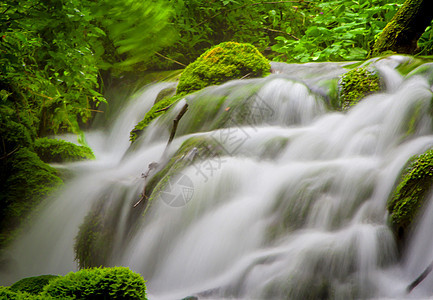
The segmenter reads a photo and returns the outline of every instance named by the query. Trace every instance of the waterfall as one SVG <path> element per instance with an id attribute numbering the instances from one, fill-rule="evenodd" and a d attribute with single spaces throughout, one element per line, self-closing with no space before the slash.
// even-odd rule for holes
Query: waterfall
<path id="1" fill-rule="evenodd" d="M 392 232 L 388 225 L 386 204 L 406 163 L 412 156 L 423 152 L 433 146 L 432 122 L 429 113 L 432 97 L 432 85 L 428 76 L 420 76 L 413 72 L 403 77 L 396 68 L 408 62 L 409 58 L 397 56 L 371 62 L 386 86 L 382 92 L 370 95 L 345 112 L 332 109 L 333 91 L 340 75 L 347 71 L 342 63 L 291 64 L 273 64 L 274 74 L 262 79 L 236 80 L 188 96 L 151 124 L 129 150 L 128 133 L 151 107 L 159 91 L 171 85 L 164 83 L 151 86 L 127 104 L 107 131 L 92 131 L 87 134 L 88 143 L 95 150 L 96 160 L 65 165 L 75 175 L 64 188 L 45 202 L 28 228 L 5 252 L 10 267 L 0 273 L 3 283 L 10 283 L 23 277 L 44 274 L 63 274 L 77 269 L 73 248 L 81 225 L 92 210 L 110 220 L 111 241 L 104 257 L 104 264 L 128 266 L 146 279 L 150 299 L 180 299 L 193 295 L 201 299 L 334 299 L 432 297 L 433 293 L 427 286 L 433 279 L 429 278 L 408 296 L 404 289 L 433 261 L 430 229 L 433 211 L 433 205 L 429 206 L 414 232 L 404 257 L 400 259 Z M 221 151 L 207 159 L 185 166 L 180 177 L 170 178 L 169 188 L 152 201 L 145 211 L 134 207 L 145 184 L 141 176 L 152 162 L 161 162 L 173 120 L 185 101 L 190 109 L 180 121 L 176 138 L 167 150 L 168 156 L 174 155 L 183 142 L 192 137 L 211 139 Z"/>

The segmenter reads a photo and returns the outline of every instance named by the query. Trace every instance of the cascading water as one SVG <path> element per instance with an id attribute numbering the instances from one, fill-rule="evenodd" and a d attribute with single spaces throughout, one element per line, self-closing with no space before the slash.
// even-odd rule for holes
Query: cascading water
<path id="1" fill-rule="evenodd" d="M 3 284 L 28 276 L 42 274 L 63 274 L 77 269 L 73 254 L 74 241 L 86 216 L 109 217 L 110 242 L 102 255 L 105 265 L 125 265 L 142 274 L 147 281 L 149 299 L 178 299 L 195 294 L 199 299 L 308 299 L 399 298 L 432 296 L 427 279 L 408 296 L 404 289 L 433 260 L 429 231 L 433 209 L 431 204 L 413 237 L 405 258 L 400 264 L 393 235 L 387 224 L 386 203 L 399 175 L 409 158 L 433 147 L 432 122 L 429 113 L 432 97 L 432 88 L 427 76 L 401 76 L 395 68 L 411 59 L 402 57 L 391 57 L 373 63 L 386 85 L 386 91 L 369 96 L 346 112 L 328 111 L 333 95 L 332 82 L 346 70 L 339 64 L 273 65 L 275 73 L 263 79 L 239 80 L 206 89 L 181 101 L 163 116 L 151 124 L 135 143 L 133 150 L 128 151 L 128 133 L 151 106 L 158 92 L 170 84 L 151 86 L 120 113 L 110 132 L 87 133 L 88 141 L 96 153 L 97 161 L 67 165 L 76 175 L 66 187 L 42 208 L 29 229 L 8 249 L 10 266 L 2 275 Z M 181 171 L 182 177 L 168 183 L 167 190 L 151 201 L 143 218 L 141 208 L 133 208 L 143 188 L 142 174 L 150 163 L 168 161 L 162 156 L 169 136 L 171 123 L 185 102 L 189 104 L 189 110 L 180 121 L 175 140 L 168 149 L 168 157 L 172 156 L 184 141 L 193 136 L 210 139 L 219 145 L 220 152 L 204 160 L 196 160 Z"/>

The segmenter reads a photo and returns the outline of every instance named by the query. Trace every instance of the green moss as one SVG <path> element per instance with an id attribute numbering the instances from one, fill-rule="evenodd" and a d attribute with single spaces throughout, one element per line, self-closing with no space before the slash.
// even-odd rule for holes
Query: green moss
<path id="1" fill-rule="evenodd" d="M 433 149 L 431 149 L 417 157 L 413 158 L 409 166 L 402 174 L 398 185 L 388 203 L 388 209 L 390 213 L 390 217 L 391 223 L 399 239 L 402 240 L 405 236 L 415 217 L 423 206 L 427 195 L 431 189 L 433 181 Z"/>
<path id="2" fill-rule="evenodd" d="M 146 299 L 146 288 L 144 279 L 138 274 L 133 272 L 129 269 L 124 267 L 115 267 L 113 268 L 100 268 L 84 269 L 74 273 L 72 272 L 66 275 L 53 280 L 45 287 L 42 295 L 59 299 Z"/>
<path id="3" fill-rule="evenodd" d="M 0 286 L 0 299 L 15 300 L 34 300 L 51 299 L 51 297 L 43 297 L 38 295 L 34 295 L 24 292 L 17 291 L 13 291 L 9 288 Z"/>
<path id="4" fill-rule="evenodd" d="M 154 104 L 152 108 L 147 112 L 142 121 L 139 122 L 130 133 L 130 142 L 134 142 L 145 128 L 154 120 L 158 117 L 166 112 L 167 111 L 159 111 L 171 105 L 172 105 L 181 99 L 182 97 L 181 95 L 177 95 L 172 97 L 163 99 Z"/>
<path id="5" fill-rule="evenodd" d="M 380 80 L 378 75 L 367 70 L 367 69 L 363 67 L 350 70 L 341 77 L 341 84 L 340 101 L 343 109 L 346 109 L 358 103 L 360 99 L 361 99 L 367 95 L 380 90 Z"/>
<path id="6" fill-rule="evenodd" d="M 189 93 L 200 90 L 207 86 L 220 84 L 229 80 L 242 78 L 246 76 L 255 77 L 261 76 L 270 71 L 270 65 L 266 58 L 253 46 L 245 43 L 226 42 L 215 46 L 205 52 L 195 61 L 188 66 L 181 75 L 177 89 L 177 94 L 182 94 Z"/>
<path id="7" fill-rule="evenodd" d="M 0 226 L 1 230 L 0 241 L 0 246 L 13 236 L 13 232 L 24 219 L 26 215 L 42 201 L 47 196 L 62 184 L 62 180 L 57 175 L 57 171 L 45 163 L 33 152 L 26 148 L 21 148 L 15 152 L 7 159 L 5 169 L 7 181 L 0 183 L 2 192 L 0 195 Z"/>
<path id="8" fill-rule="evenodd" d="M 59 276 L 53 275 L 42 275 L 40 276 L 30 277 L 22 279 L 10 286 L 10 290 L 14 292 L 24 292 L 35 295 L 40 294 L 43 290 L 44 286 L 45 286 L 52 280 L 58 277 Z"/>
<path id="9" fill-rule="evenodd" d="M 42 160 L 47 163 L 60 162 L 69 162 L 90 159 L 95 159 L 94 155 L 92 151 L 89 147 L 83 146 L 79 146 L 72 143 L 57 139 L 44 138 L 40 138 L 35 140 L 34 147 L 35 151 Z"/>

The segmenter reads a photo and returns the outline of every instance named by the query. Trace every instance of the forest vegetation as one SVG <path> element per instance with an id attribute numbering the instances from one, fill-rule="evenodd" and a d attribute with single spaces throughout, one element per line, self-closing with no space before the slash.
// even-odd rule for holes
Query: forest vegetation
<path id="1" fill-rule="evenodd" d="M 86 145 L 84 132 L 91 124 L 97 114 L 104 114 L 104 109 L 110 105 L 109 92 L 115 81 L 122 80 L 128 88 L 139 87 L 145 74 L 154 71 L 185 69 L 192 74 L 196 59 L 205 56 L 204 52 L 223 42 L 247 43 L 256 47 L 267 60 L 298 63 L 333 61 L 359 61 L 375 56 L 397 53 L 425 56 L 433 55 L 432 3 L 427 0 L 322 0 L 315 1 L 217 0 L 167 0 L 163 1 L 111 0 L 96 1 L 86 0 L 5 0 L 0 3 L 0 243 L 0 249 L 12 240 L 30 212 L 48 195 L 62 185 L 63 175 L 47 163 L 92 159 L 94 154 Z M 187 93 L 205 87 L 208 83 L 183 81 L 179 91 Z M 54 136 L 71 132 L 77 136 L 77 144 L 57 140 Z M 257 60 L 258 66 L 247 66 L 259 75 L 265 74 L 266 62 Z M 175 97 L 161 102 L 157 108 L 162 108 L 180 99 Z M 140 293 L 144 293 L 144 284 L 139 286 Z M 379 85 L 374 82 L 373 89 L 378 91 Z M 146 120 L 139 129 L 148 125 Z M 348 80 L 344 85 L 354 84 Z M 412 183 L 407 179 L 404 184 Z"/>

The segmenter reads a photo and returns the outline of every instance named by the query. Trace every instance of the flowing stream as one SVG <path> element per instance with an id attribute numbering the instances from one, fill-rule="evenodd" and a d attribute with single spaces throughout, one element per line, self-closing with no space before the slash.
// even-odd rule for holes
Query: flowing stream
<path id="1" fill-rule="evenodd" d="M 45 274 L 64 274 L 78 269 L 74 257 L 74 241 L 86 216 L 99 207 L 99 217 L 111 214 L 111 241 L 105 250 L 105 265 L 126 265 L 143 276 L 147 282 L 149 299 L 180 299 L 193 295 L 201 299 L 400 299 L 433 297 L 433 273 L 408 295 L 404 289 L 433 261 L 433 203 L 427 207 L 401 258 L 387 219 L 386 204 L 408 159 L 433 147 L 431 107 L 433 66 L 425 64 L 403 77 L 396 69 L 410 63 L 411 58 L 397 56 L 371 62 L 370 66 L 379 72 L 385 91 L 368 96 L 355 106 L 344 112 L 329 109 L 335 99 L 338 76 L 347 71 L 341 63 L 321 63 L 298 65 L 273 64 L 273 74 L 265 78 L 233 81 L 217 87 L 210 87 L 181 101 L 166 114 L 152 123 L 131 148 L 128 140 L 130 131 L 150 108 L 159 92 L 174 83 L 159 83 L 146 88 L 140 96 L 132 99 L 118 114 L 107 130 L 92 130 L 86 136 L 97 157 L 95 161 L 61 165 L 74 175 L 61 191 L 39 209 L 33 222 L 5 253 L 10 265 L 0 273 L 3 285 L 24 277 Z M 141 208 L 132 208 L 139 198 L 144 185 L 142 176 L 151 162 L 162 162 L 172 121 L 186 100 L 190 108 L 180 121 L 175 140 L 168 149 L 168 156 L 173 155 L 183 142 L 192 136 L 213 139 L 222 151 L 206 159 L 191 164 L 182 170 L 182 179 L 170 181 L 166 191 L 152 201 L 145 214 Z"/>

